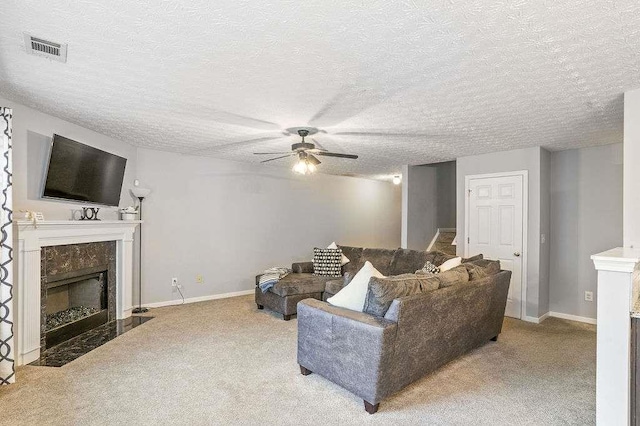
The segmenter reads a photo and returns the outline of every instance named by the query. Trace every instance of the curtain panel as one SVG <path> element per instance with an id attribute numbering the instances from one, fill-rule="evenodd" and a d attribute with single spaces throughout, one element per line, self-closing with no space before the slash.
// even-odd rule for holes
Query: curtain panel
<path id="1" fill-rule="evenodd" d="M 12 109 L 0 107 L 0 211 L 1 215 L 0 228 L 0 386 L 15 382 L 15 367 L 14 363 L 15 355 L 13 317 L 13 262 L 12 208 Z"/>

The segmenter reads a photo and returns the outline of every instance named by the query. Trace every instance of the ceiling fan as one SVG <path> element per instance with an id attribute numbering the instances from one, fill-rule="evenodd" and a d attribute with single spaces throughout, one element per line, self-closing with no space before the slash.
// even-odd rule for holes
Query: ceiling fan
<path id="1" fill-rule="evenodd" d="M 324 149 L 316 148 L 315 144 L 305 141 L 305 138 L 310 134 L 310 130 L 305 128 L 295 129 L 303 141 L 291 145 L 291 152 L 271 152 L 273 153 L 258 152 L 253 154 L 258 155 L 275 155 L 286 154 L 276 157 L 261 161 L 263 163 L 285 158 L 297 156 L 298 160 L 293 169 L 296 173 L 307 174 L 315 172 L 317 166 L 321 163 L 316 156 L 323 156 L 353 159 L 357 159 L 358 155 L 336 153 L 330 152 Z"/>

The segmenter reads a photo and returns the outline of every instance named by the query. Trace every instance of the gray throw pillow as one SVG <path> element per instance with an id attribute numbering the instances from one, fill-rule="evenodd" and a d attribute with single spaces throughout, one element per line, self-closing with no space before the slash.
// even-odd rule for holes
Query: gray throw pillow
<path id="1" fill-rule="evenodd" d="M 501 269 L 500 262 L 497 260 L 480 259 L 475 261 L 465 263 L 460 266 L 464 266 L 467 270 L 469 274 L 469 278 L 471 281 L 483 278 L 488 276 L 497 274 Z"/>
<path id="2" fill-rule="evenodd" d="M 469 281 L 469 274 L 466 267 L 463 265 L 461 265 L 441 273 L 433 276 L 432 279 L 439 281 L 439 288 L 444 288 L 460 283 L 464 283 Z"/>
<path id="3" fill-rule="evenodd" d="M 433 277 L 425 275 L 406 274 L 382 278 L 374 277 L 370 279 L 364 306 L 363 312 L 376 316 L 383 317 L 389 308 L 393 300 L 400 297 L 421 293 L 438 289 L 439 285 L 439 281 L 434 281 Z"/>
<path id="4" fill-rule="evenodd" d="M 447 254 L 439 251 L 431 251 L 426 253 L 425 260 L 430 262 L 437 266 L 443 265 L 442 264 L 446 261 L 454 258 L 457 256 Z"/>
<path id="5" fill-rule="evenodd" d="M 479 254 L 468 258 L 463 258 L 460 263 L 464 263 L 473 262 L 477 260 L 482 260 L 483 258 L 483 254 Z"/>

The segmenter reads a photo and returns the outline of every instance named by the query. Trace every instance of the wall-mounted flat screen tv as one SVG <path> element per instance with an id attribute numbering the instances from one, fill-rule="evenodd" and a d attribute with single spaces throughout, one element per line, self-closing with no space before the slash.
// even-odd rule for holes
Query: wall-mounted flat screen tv
<path id="1" fill-rule="evenodd" d="M 42 198 L 50 198 L 103 205 L 110 206 L 118 206 L 123 182 L 126 163 L 126 159 L 58 135 L 54 135 Z"/>

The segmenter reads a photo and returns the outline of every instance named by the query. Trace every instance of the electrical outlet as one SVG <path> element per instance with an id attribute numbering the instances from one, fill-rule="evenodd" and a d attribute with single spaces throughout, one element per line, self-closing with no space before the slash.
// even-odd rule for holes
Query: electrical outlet
<path id="1" fill-rule="evenodd" d="M 178 278 L 174 277 L 173 279 L 172 277 L 172 287 L 178 287 Z"/>
<path id="2" fill-rule="evenodd" d="M 593 302 L 593 292 L 591 291 L 585 291 L 585 301 L 592 302 Z"/>
<path id="3" fill-rule="evenodd" d="M 196 278 L 196 283 L 200 284 L 204 283 L 204 279 L 202 275 L 197 275 Z"/>

